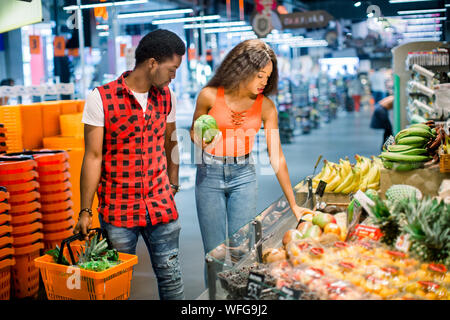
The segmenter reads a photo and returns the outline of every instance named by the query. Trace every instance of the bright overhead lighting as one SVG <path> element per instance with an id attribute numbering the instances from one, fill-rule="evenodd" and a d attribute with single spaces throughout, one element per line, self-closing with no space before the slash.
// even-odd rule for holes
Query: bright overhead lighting
<path id="1" fill-rule="evenodd" d="M 424 31 L 422 32 L 407 32 L 403 33 L 404 36 L 409 38 L 410 37 L 415 37 L 432 36 L 440 36 L 442 33 L 442 31 Z"/>
<path id="2" fill-rule="evenodd" d="M 368 18 L 372 18 L 374 15 L 374 13 L 372 12 L 368 13 L 367 16 Z"/>
<path id="3" fill-rule="evenodd" d="M 295 44 L 291 44 L 289 45 L 293 48 L 310 47 L 324 47 L 328 46 L 328 42 L 325 40 L 308 40 L 304 41 L 300 41 L 299 43 Z"/>
<path id="4" fill-rule="evenodd" d="M 436 1 L 434 0 L 389 0 L 389 3 L 393 4 L 400 3 L 419 2 L 423 2 L 432 1 Z"/>
<path id="5" fill-rule="evenodd" d="M 63 8 L 64 10 L 69 11 L 80 9 L 87 9 L 99 7 L 106 7 L 117 6 L 126 5 L 141 4 L 146 3 L 149 1 L 147 0 L 130 0 L 130 1 L 110 2 L 99 3 L 93 4 L 79 5 L 81 6 L 75 5 L 64 7 Z"/>
<path id="6" fill-rule="evenodd" d="M 425 18 L 407 19 L 402 19 L 409 24 L 425 24 L 429 23 L 440 24 L 440 21 L 446 20 L 446 17 L 438 17 L 436 18 Z"/>
<path id="7" fill-rule="evenodd" d="M 427 13 L 433 13 L 442 12 L 446 12 L 446 9 L 442 8 L 443 9 L 431 9 L 417 10 L 399 11 L 398 10 L 397 14 L 402 15 L 416 14 Z"/>
<path id="8" fill-rule="evenodd" d="M 249 31 L 253 29 L 253 27 L 251 26 L 244 26 L 240 27 L 236 27 L 220 28 L 204 29 L 205 34 L 217 33 L 234 32 L 238 32 Z"/>
<path id="9" fill-rule="evenodd" d="M 156 25 L 163 24 L 177 23 L 190 22 L 200 21 L 209 20 L 217 20 L 221 18 L 221 16 L 219 15 L 212 15 L 208 16 L 188 17 L 184 18 L 166 19 L 152 21 L 152 24 Z"/>
<path id="10" fill-rule="evenodd" d="M 357 7 L 361 6 L 361 2 L 359 1 L 353 4 L 355 5 L 353 6 Z"/>
<path id="11" fill-rule="evenodd" d="M 131 18 L 135 18 L 144 17 L 155 16 L 170 15 L 179 14 L 192 13 L 194 9 L 174 9 L 176 10 L 172 10 L 152 11 L 141 12 L 131 13 L 122 13 L 118 14 L 118 18 L 120 19 Z"/>
<path id="12" fill-rule="evenodd" d="M 107 25 L 96 25 L 96 29 L 99 30 L 109 30 L 109 26 Z"/>
<path id="13" fill-rule="evenodd" d="M 107 32 L 100 32 L 97 34 L 101 37 L 105 37 L 109 36 L 109 32 L 105 31 Z"/>
<path id="14" fill-rule="evenodd" d="M 206 28 L 223 27 L 242 26 L 246 25 L 247 23 L 244 21 L 234 21 L 232 22 L 226 22 L 208 23 L 204 23 L 188 24 L 184 25 L 184 29 Z"/>

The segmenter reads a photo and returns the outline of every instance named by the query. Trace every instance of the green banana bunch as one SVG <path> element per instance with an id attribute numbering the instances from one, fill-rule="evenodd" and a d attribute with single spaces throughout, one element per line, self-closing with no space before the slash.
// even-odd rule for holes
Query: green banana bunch
<path id="1" fill-rule="evenodd" d="M 428 139 L 433 138 L 433 135 L 430 128 L 427 125 L 427 128 L 415 126 L 405 129 L 400 131 L 395 137 L 395 141 L 398 143 L 400 139 L 407 137 L 423 137 Z"/>
<path id="2" fill-rule="evenodd" d="M 392 152 L 382 152 L 381 154 L 381 158 L 385 159 L 383 160 L 402 162 L 424 162 L 430 160 L 430 156 L 418 155 L 411 155 L 403 154 Z"/>

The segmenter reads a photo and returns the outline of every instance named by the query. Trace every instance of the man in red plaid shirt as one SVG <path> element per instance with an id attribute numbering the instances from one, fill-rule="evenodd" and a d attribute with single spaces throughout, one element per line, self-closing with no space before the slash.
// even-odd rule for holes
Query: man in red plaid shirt
<path id="1" fill-rule="evenodd" d="M 120 252 L 135 254 L 138 237 L 142 235 L 149 252 L 155 274 L 157 278 L 160 299 L 184 299 L 184 290 L 179 259 L 179 238 L 180 226 L 174 197 L 178 189 L 178 149 L 175 131 L 175 98 L 168 85 L 175 76 L 186 50 L 184 42 L 175 34 L 166 30 L 159 29 L 148 34 L 140 41 L 135 53 L 136 63 L 134 70 L 125 72 L 116 80 L 94 89 L 87 98 L 83 116 L 85 127 L 85 151 L 81 173 L 80 185 L 81 191 L 81 209 L 74 233 L 81 233 L 88 239 L 88 230 L 92 224 L 92 203 L 96 191 L 99 199 L 99 221 L 115 248 Z"/>

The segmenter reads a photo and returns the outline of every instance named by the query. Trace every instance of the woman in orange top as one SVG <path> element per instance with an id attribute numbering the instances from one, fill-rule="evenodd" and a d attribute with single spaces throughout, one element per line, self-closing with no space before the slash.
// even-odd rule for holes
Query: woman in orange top
<path id="1" fill-rule="evenodd" d="M 251 155 L 254 139 L 263 124 L 265 132 L 270 162 L 292 211 L 299 221 L 304 209 L 299 207 L 296 203 L 279 137 L 277 108 L 268 96 L 277 90 L 278 74 L 276 55 L 267 44 L 259 40 L 248 40 L 239 44 L 229 52 L 211 80 L 199 93 L 191 129 L 191 138 L 197 145 L 202 147 L 202 159 L 197 166 L 196 187 L 196 205 L 205 253 L 209 252 L 253 219 L 256 215 L 257 188 L 255 166 Z M 194 121 L 203 114 L 208 114 L 215 118 L 220 131 L 211 143 L 207 144 L 198 137 L 202 135 L 194 132 Z"/>

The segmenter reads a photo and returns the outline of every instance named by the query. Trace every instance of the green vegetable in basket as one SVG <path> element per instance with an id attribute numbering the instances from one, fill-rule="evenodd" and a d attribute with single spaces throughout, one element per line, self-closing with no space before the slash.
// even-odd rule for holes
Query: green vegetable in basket
<path id="1" fill-rule="evenodd" d="M 58 245 L 57 244 L 55 249 L 48 250 L 45 254 L 47 254 L 53 257 L 55 263 L 58 263 L 58 259 L 60 251 L 60 249 Z M 65 265 L 69 266 L 70 264 L 64 256 L 63 254 L 62 259 L 62 264 Z"/>

